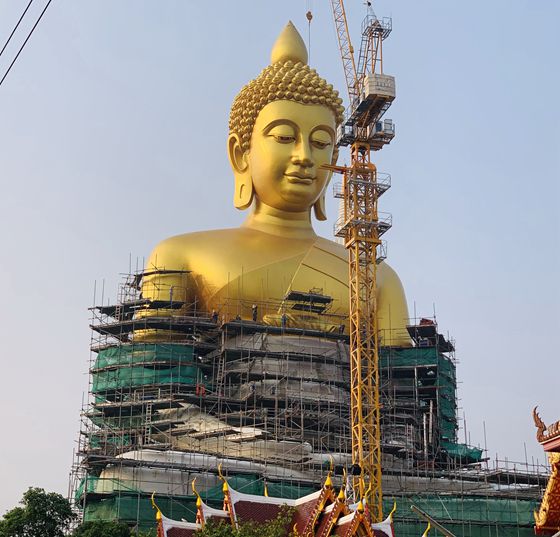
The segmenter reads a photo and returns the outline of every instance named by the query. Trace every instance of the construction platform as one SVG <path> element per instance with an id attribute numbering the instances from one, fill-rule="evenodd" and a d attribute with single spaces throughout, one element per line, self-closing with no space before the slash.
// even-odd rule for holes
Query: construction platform
<path id="1" fill-rule="evenodd" d="M 149 496 L 155 491 L 159 506 L 169 518 L 193 520 L 196 502 L 189 485 L 195 476 L 201 496 L 211 505 L 220 503 L 221 489 L 217 474 L 220 464 L 235 490 L 261 494 L 266 483 L 270 495 L 295 498 L 318 489 L 332 463 L 336 480 L 342 481 L 343 470 L 351 466 L 349 418 L 349 360 L 348 337 L 345 333 L 266 324 L 260 319 L 242 319 L 214 313 L 195 312 L 191 304 L 149 302 L 139 296 L 138 274 L 127 277 L 117 305 L 93 307 L 89 397 L 82 414 L 82 424 L 72 477 L 73 494 L 85 520 L 121 519 L 133 525 L 150 526 L 154 521 Z M 395 520 L 400 535 L 417 535 L 422 525 L 409 508 L 413 503 L 458 531 L 458 535 L 497 535 L 530 535 L 534 513 L 547 478 L 546 468 L 533 465 L 515 465 L 485 460 L 483 450 L 462 444 L 458 439 L 456 362 L 453 342 L 441 334 L 434 320 L 422 319 L 408 326 L 411 347 L 391 347 L 392 334 L 381 334 L 380 357 L 382 416 L 383 489 L 387 506 L 397 500 L 398 509 Z M 328 315 L 330 300 L 319 293 L 293 292 L 289 304 L 308 304 L 316 316 Z M 145 341 L 146 329 L 157 342 Z M 135 313 L 140 309 L 150 315 L 140 317 Z"/>

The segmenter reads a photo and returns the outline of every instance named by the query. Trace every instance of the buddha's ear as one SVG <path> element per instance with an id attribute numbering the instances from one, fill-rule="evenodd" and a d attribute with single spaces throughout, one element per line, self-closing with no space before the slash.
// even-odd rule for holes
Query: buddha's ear
<path id="1" fill-rule="evenodd" d="M 249 207 L 252 203 L 254 192 L 248 161 L 249 151 L 243 151 L 239 136 L 235 133 L 231 133 L 228 138 L 227 147 L 230 164 L 234 173 L 235 182 L 234 199 L 234 206 L 238 209 L 243 210 Z"/>
<path id="2" fill-rule="evenodd" d="M 329 185 L 332 176 L 332 172 L 329 172 L 323 191 L 317 201 L 314 203 L 313 208 L 315 216 L 319 221 L 323 221 L 327 220 L 326 207 L 326 191 Z"/>
<path id="3" fill-rule="evenodd" d="M 327 220 L 326 210 L 325 193 L 323 192 L 317 201 L 314 203 L 313 208 L 315 216 L 319 221 L 323 221 Z"/>
<path id="4" fill-rule="evenodd" d="M 330 172 L 324 188 L 323 192 L 319 198 L 313 206 L 314 213 L 318 221 L 323 221 L 327 220 L 326 209 L 326 199 L 325 201 L 326 190 L 329 184 L 332 177 L 332 172 Z M 333 153 L 331 161 L 331 165 L 336 165 L 338 157 L 339 151 L 338 147 L 335 147 Z"/>

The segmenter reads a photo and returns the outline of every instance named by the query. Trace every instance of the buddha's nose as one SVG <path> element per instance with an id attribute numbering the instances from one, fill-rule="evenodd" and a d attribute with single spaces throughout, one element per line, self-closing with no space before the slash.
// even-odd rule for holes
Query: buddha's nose
<path id="1" fill-rule="evenodd" d="M 309 143 L 305 141 L 301 141 L 301 142 L 295 145 L 293 154 L 292 155 L 292 163 L 304 167 L 312 167 L 314 164 L 311 148 Z"/>

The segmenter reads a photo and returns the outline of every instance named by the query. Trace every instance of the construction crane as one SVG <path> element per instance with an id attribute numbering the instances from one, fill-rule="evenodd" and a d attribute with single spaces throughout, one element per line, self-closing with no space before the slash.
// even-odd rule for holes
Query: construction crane
<path id="1" fill-rule="evenodd" d="M 391 217 L 378 212 L 378 199 L 390 186 L 390 177 L 379 173 L 371 160 L 371 151 L 380 149 L 394 137 L 394 129 L 391 120 L 380 121 L 395 97 L 395 79 L 383 73 L 382 43 L 392 30 L 391 19 L 378 20 L 369 1 L 367 14 L 362 24 L 361 45 L 356 65 L 343 0 L 331 0 L 332 9 L 350 102 L 345 119 L 337 134 L 337 146 L 350 146 L 351 166 L 331 166 L 331 170 L 343 174 L 343 183 L 335 186 L 335 196 L 343 200 L 344 209 L 335 226 L 335 234 L 342 238 L 349 254 L 351 419 L 352 453 L 352 486 L 355 497 L 366 501 L 373 522 L 382 521 L 381 447 L 377 299 L 377 264 L 385 258 L 385 247 L 380 237 L 391 227 Z"/>

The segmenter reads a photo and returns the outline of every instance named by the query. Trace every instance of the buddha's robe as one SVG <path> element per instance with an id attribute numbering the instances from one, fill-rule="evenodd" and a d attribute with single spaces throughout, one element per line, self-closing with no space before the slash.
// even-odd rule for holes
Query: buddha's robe
<path id="1" fill-rule="evenodd" d="M 193 307 L 202 312 L 219 312 L 220 318 L 230 319 L 239 316 L 244 319 L 251 319 L 253 305 L 258 307 L 258 319 L 271 324 L 277 323 L 280 314 L 287 314 L 291 325 L 301 324 L 308 327 L 317 327 L 321 323 L 330 330 L 343 324 L 348 334 L 349 293 L 348 288 L 348 253 L 342 245 L 317 236 L 306 239 L 295 239 L 273 235 L 246 227 L 184 234 L 166 239 L 153 250 L 145 270 L 154 273 L 145 277 L 142 290 L 145 298 L 164 300 L 184 301 L 192 311 Z M 391 267 L 383 262 L 378 266 L 377 275 L 378 294 L 377 299 L 379 326 L 384 344 L 410 345 L 406 330 L 408 311 L 404 291 L 399 278 Z M 291 305 L 282 301 L 289 291 L 311 292 L 312 291 L 332 297 L 333 301 L 325 315 L 320 315 L 313 321 L 312 317 L 289 309 Z M 183 275 L 164 271 L 185 271 Z"/>

